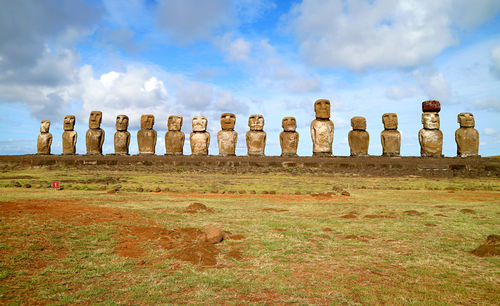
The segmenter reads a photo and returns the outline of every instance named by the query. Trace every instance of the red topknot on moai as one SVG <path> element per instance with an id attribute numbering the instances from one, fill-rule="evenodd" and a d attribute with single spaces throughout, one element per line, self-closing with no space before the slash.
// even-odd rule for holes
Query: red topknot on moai
<path id="1" fill-rule="evenodd" d="M 430 100 L 422 102 L 422 111 L 423 109 L 422 119 L 423 129 L 420 130 L 418 135 L 421 148 L 421 157 L 443 157 L 442 153 L 443 135 L 439 128 L 440 126 L 439 112 L 441 108 L 440 106 L 440 102 L 435 100 Z"/>

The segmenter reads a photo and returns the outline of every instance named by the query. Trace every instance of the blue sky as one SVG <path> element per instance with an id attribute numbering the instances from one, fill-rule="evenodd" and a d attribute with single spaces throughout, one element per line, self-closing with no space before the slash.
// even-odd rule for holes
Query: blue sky
<path id="1" fill-rule="evenodd" d="M 384 112 L 397 112 L 402 136 L 401 155 L 418 156 L 420 152 L 417 135 L 421 127 L 421 102 L 430 99 L 441 100 L 441 129 L 444 135 L 443 153 L 447 156 L 456 156 L 455 131 L 458 127 L 457 113 L 473 112 L 480 135 L 480 155 L 500 155 L 500 0 L 397 1 L 393 0 L 349 1 L 331 0 L 279 1 L 245 0 L 184 0 L 114 1 L 54 0 L 38 1 L 8 0 L 0 3 L 0 129 L 0 155 L 36 153 L 36 141 L 41 120 L 51 120 L 52 153 L 61 154 L 62 121 L 66 114 L 76 115 L 78 137 L 77 153 L 85 154 L 85 138 L 90 110 L 103 111 L 103 128 L 106 133 L 103 153 L 112 153 L 115 116 L 123 113 L 130 117 L 131 153 L 137 153 L 136 131 L 140 126 L 140 114 L 155 114 L 155 128 L 158 132 L 157 154 L 164 154 L 164 137 L 168 115 L 181 115 L 185 118 L 182 130 L 188 135 L 191 131 L 191 120 L 194 115 L 206 115 L 212 139 L 209 154 L 217 155 L 216 133 L 220 130 L 219 115 L 224 112 L 234 112 L 237 117 L 236 130 L 239 134 L 237 155 L 246 155 L 245 133 L 248 129 L 247 122 L 249 114 L 264 114 L 267 137 L 266 155 L 280 155 L 279 138 L 282 117 L 296 116 L 300 136 L 298 154 L 304 156 L 313 154 L 309 126 L 314 117 L 313 104 L 316 99 L 327 98 L 332 102 L 332 119 L 335 125 L 334 155 L 349 155 L 347 137 L 352 116 L 366 116 L 370 142 L 369 154 L 381 155 L 380 132 L 384 129 L 380 118 Z M 188 138 L 183 152 L 190 154 Z"/>

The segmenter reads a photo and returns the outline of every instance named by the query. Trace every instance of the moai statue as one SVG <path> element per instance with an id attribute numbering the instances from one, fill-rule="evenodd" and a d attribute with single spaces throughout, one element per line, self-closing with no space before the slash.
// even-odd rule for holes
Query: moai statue
<path id="1" fill-rule="evenodd" d="M 64 119 L 63 127 L 64 131 L 62 135 L 63 156 L 64 155 L 70 155 L 75 154 L 76 150 L 77 137 L 77 133 L 74 129 L 75 121 L 75 116 L 71 115 L 67 115 Z"/>
<path id="2" fill-rule="evenodd" d="M 393 113 L 385 113 L 382 117 L 382 121 L 384 125 L 384 129 L 381 133 L 381 140 L 383 151 L 383 156 L 395 157 L 400 155 L 401 135 L 399 131 L 397 130 L 398 126 L 398 121 L 397 114 Z"/>
<path id="3" fill-rule="evenodd" d="M 185 139 L 185 134 L 181 130 L 182 125 L 183 121 L 183 116 L 178 116 L 172 115 L 169 116 L 167 124 L 168 130 L 165 135 L 165 141 L 166 155 L 183 155 L 183 150 Z"/>
<path id="4" fill-rule="evenodd" d="M 422 108 L 423 112 L 422 117 L 423 129 L 420 130 L 418 134 L 421 148 L 421 157 L 442 157 L 443 134 L 440 130 L 440 122 L 439 117 L 440 105 L 439 101 L 430 100 L 422 102 Z"/>
<path id="5" fill-rule="evenodd" d="M 368 156 L 369 138 L 369 134 L 366 130 L 366 120 L 364 117 L 356 116 L 351 119 L 351 123 L 352 129 L 348 134 L 348 140 L 350 148 L 350 156 Z"/>
<path id="6" fill-rule="evenodd" d="M 102 148 L 105 136 L 105 132 L 100 127 L 102 119 L 102 112 L 98 111 L 92 111 L 89 118 L 89 128 L 86 134 L 86 145 L 87 155 L 102 155 Z"/>
<path id="7" fill-rule="evenodd" d="M 316 119 L 311 122 L 311 136 L 313 144 L 313 156 L 332 156 L 332 148 L 334 132 L 334 125 L 330 119 L 330 101 L 326 99 L 320 99 L 315 101 L 314 106 L 314 110 L 316 114 Z"/>
<path id="8" fill-rule="evenodd" d="M 247 151 L 248 156 L 264 156 L 265 151 L 266 139 L 266 132 L 263 131 L 264 123 L 264 119 L 262 115 L 255 114 L 249 117 L 248 123 L 250 130 L 246 133 L 246 137 Z"/>
<path id="9" fill-rule="evenodd" d="M 284 117 L 282 120 L 282 126 L 283 130 L 280 134 L 280 140 L 281 152 L 282 150 L 281 156 L 297 156 L 297 150 L 299 138 L 299 133 L 295 131 L 297 126 L 296 123 L 296 119 L 293 117 Z"/>
<path id="10" fill-rule="evenodd" d="M 194 116 L 192 122 L 192 128 L 193 132 L 190 135 L 190 143 L 192 155 L 208 155 L 208 151 L 210 143 L 210 133 L 206 131 L 208 122 L 207 118 L 204 116 Z"/>
<path id="11" fill-rule="evenodd" d="M 50 154 L 50 152 L 52 141 L 52 135 L 49 131 L 50 127 L 50 121 L 48 120 L 43 120 L 41 121 L 40 130 L 40 134 L 38 135 L 37 142 L 37 154 Z"/>
<path id="12" fill-rule="evenodd" d="M 141 116 L 141 129 L 137 133 L 137 139 L 139 151 L 139 155 L 155 155 L 155 149 L 157 138 L 157 131 L 153 129 L 154 121 L 154 116 L 150 114 Z"/>
<path id="13" fill-rule="evenodd" d="M 223 113 L 220 118 L 221 128 L 222 130 L 218 132 L 217 137 L 218 146 L 219 150 L 219 156 L 234 156 L 236 147 L 238 134 L 234 129 L 235 124 L 236 120 L 236 116 L 231 113 Z"/>
<path id="14" fill-rule="evenodd" d="M 116 118 L 116 131 L 114 135 L 114 147 L 116 155 L 129 155 L 130 134 L 127 130 L 129 123 L 129 117 L 125 115 L 118 115 Z"/>
<path id="15" fill-rule="evenodd" d="M 475 121 L 472 113 L 466 113 L 460 113 L 457 118 L 460 128 L 456 130 L 455 134 L 455 138 L 457 145 L 457 156 L 462 157 L 467 157 L 478 156 L 479 140 L 479 135 L 478 131 L 474 128 L 475 124 Z"/>

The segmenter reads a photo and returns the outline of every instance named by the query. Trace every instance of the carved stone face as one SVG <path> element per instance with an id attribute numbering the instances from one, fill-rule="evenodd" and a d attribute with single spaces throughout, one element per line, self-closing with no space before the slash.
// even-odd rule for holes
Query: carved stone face
<path id="1" fill-rule="evenodd" d="M 458 116 L 458 122 L 460 125 L 460 127 L 474 127 L 475 125 L 475 121 L 472 113 L 464 112 L 466 113 L 460 113 Z"/>
<path id="2" fill-rule="evenodd" d="M 284 131 L 296 131 L 296 127 L 297 127 L 296 123 L 296 119 L 293 117 L 284 117 L 282 120 L 282 126 Z"/>
<path id="3" fill-rule="evenodd" d="M 64 119 L 63 127 L 65 131 L 70 131 L 74 130 L 75 118 L 75 116 L 71 115 L 66 115 Z"/>
<path id="4" fill-rule="evenodd" d="M 154 116 L 150 114 L 146 114 L 141 116 L 141 129 L 153 129 L 154 121 Z"/>
<path id="5" fill-rule="evenodd" d="M 252 131 L 262 131 L 264 126 L 264 120 L 263 116 L 259 114 L 254 114 L 256 115 L 250 115 L 248 122 L 248 125 Z"/>
<path id="6" fill-rule="evenodd" d="M 129 119 L 128 116 L 124 115 L 118 115 L 116 118 L 116 130 L 119 131 L 126 131 L 128 127 L 129 123 Z"/>
<path id="7" fill-rule="evenodd" d="M 40 132 L 43 133 L 48 133 L 50 128 L 50 121 L 48 120 L 42 120 L 41 123 L 40 128 Z"/>
<path id="8" fill-rule="evenodd" d="M 382 121 L 384 125 L 384 129 L 389 130 L 396 130 L 398 126 L 398 121 L 397 114 L 393 113 L 384 113 L 382 117 Z"/>
<path id="9" fill-rule="evenodd" d="M 169 116 L 167 124 L 169 132 L 170 131 L 180 131 L 182 126 L 183 121 L 183 117 L 181 116 L 180 116 L 173 115 Z"/>
<path id="10" fill-rule="evenodd" d="M 351 119 L 351 125 L 354 131 L 355 130 L 366 130 L 366 120 L 364 117 L 358 116 L 356 116 Z"/>
<path id="11" fill-rule="evenodd" d="M 98 111 L 93 111 L 90 113 L 89 122 L 89 128 L 92 129 L 96 129 L 100 128 L 100 126 L 102 119 L 102 112 Z"/>
<path id="12" fill-rule="evenodd" d="M 422 114 L 422 122 L 425 129 L 439 129 L 440 127 L 440 123 L 439 114 L 435 112 L 427 112 Z"/>
<path id="13" fill-rule="evenodd" d="M 233 130 L 235 125 L 236 120 L 236 116 L 234 114 L 230 113 L 223 113 L 220 118 L 221 126 L 222 130 Z"/>
<path id="14" fill-rule="evenodd" d="M 202 132 L 206 131 L 208 122 L 207 118 L 204 116 L 194 116 L 192 122 L 192 128 L 193 132 Z"/>
<path id="15" fill-rule="evenodd" d="M 316 114 L 316 118 L 323 119 L 329 119 L 330 117 L 330 101 L 326 99 L 320 99 L 315 101 L 314 108 Z"/>

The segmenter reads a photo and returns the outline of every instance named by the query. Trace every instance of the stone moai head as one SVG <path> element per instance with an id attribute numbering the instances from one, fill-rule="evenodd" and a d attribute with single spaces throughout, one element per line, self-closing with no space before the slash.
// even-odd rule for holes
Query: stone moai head
<path id="1" fill-rule="evenodd" d="M 141 116 L 141 129 L 149 129 L 149 130 L 153 129 L 154 121 L 155 120 L 154 115 L 148 114 Z"/>
<path id="2" fill-rule="evenodd" d="M 41 123 L 40 128 L 40 132 L 43 133 L 48 133 L 50 128 L 50 121 L 48 120 L 42 120 Z"/>
<path id="3" fill-rule="evenodd" d="M 426 112 L 422 114 L 422 122 L 425 129 L 439 129 L 440 127 L 440 123 L 439 114 L 436 112 Z"/>
<path id="4" fill-rule="evenodd" d="M 314 109 L 316 116 L 317 119 L 329 119 L 330 117 L 330 101 L 326 99 L 319 99 L 315 101 L 314 105 Z"/>
<path id="5" fill-rule="evenodd" d="M 282 126 L 284 131 L 289 132 L 295 132 L 297 126 L 295 117 L 284 117 L 282 120 Z"/>
<path id="6" fill-rule="evenodd" d="M 259 114 L 249 115 L 248 126 L 249 126 L 251 131 L 262 131 L 264 126 L 264 119 L 262 115 Z"/>
<path id="7" fill-rule="evenodd" d="M 192 128 L 193 132 L 205 132 L 207 128 L 208 121 L 206 117 L 204 116 L 194 116 L 192 122 Z"/>
<path id="8" fill-rule="evenodd" d="M 230 113 L 223 113 L 220 118 L 221 128 L 223 130 L 234 130 L 235 123 L 236 121 L 236 117 L 234 114 Z"/>
<path id="9" fill-rule="evenodd" d="M 172 115 L 168 118 L 167 126 L 169 131 L 180 131 L 182 126 L 183 121 L 183 117 L 182 116 Z"/>
<path id="10" fill-rule="evenodd" d="M 127 130 L 129 123 L 129 117 L 125 115 L 117 115 L 116 120 L 116 130 L 119 131 L 127 131 Z"/>
<path id="11" fill-rule="evenodd" d="M 397 114 L 395 113 L 384 113 L 382 116 L 382 121 L 384 125 L 384 129 L 389 130 L 397 130 L 398 126 L 398 121 Z"/>
<path id="12" fill-rule="evenodd" d="M 460 125 L 460 127 L 467 128 L 473 128 L 475 125 L 475 121 L 472 113 L 465 112 L 458 114 L 457 120 Z"/>
<path id="13" fill-rule="evenodd" d="M 357 116 L 351 118 L 351 125 L 353 130 L 366 130 L 366 121 L 365 117 Z"/>
<path id="14" fill-rule="evenodd" d="M 92 129 L 96 129 L 100 128 L 100 126 L 102 119 L 102 112 L 100 111 L 91 111 L 89 119 L 89 128 Z"/>
<path id="15" fill-rule="evenodd" d="M 75 120 L 75 116 L 71 115 L 66 115 L 68 116 L 65 116 L 63 124 L 63 129 L 66 131 L 70 131 L 74 130 Z"/>

